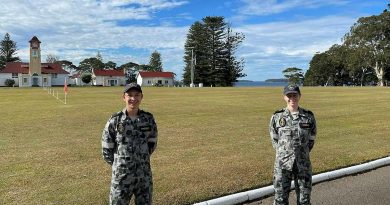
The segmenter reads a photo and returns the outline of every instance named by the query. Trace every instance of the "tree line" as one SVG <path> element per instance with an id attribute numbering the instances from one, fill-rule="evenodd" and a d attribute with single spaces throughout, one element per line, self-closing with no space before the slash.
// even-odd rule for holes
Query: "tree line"
<path id="1" fill-rule="evenodd" d="M 380 14 L 367 17 L 362 17 L 351 27 L 349 32 L 344 35 L 342 39 L 343 41 L 341 45 L 335 44 L 326 51 L 316 53 L 311 60 L 307 71 L 303 77 L 302 69 L 296 68 L 289 68 L 284 70 L 283 73 L 289 79 L 291 83 L 299 83 L 310 86 L 329 86 L 358 85 L 362 86 L 367 85 L 375 85 L 382 86 L 387 85 L 390 80 L 390 12 L 386 9 Z M 387 7 L 390 8 L 390 3 Z"/>

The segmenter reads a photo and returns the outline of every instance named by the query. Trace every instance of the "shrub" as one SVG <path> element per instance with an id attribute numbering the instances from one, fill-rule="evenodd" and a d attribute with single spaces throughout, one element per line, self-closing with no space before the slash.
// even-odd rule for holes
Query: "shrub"
<path id="1" fill-rule="evenodd" d="M 6 79 L 5 81 L 5 85 L 9 87 L 13 87 L 15 83 L 15 80 L 11 79 Z"/>
<path id="2" fill-rule="evenodd" d="M 90 74 L 86 74 L 82 75 L 81 79 L 82 77 L 82 82 L 85 82 L 83 83 L 89 84 L 90 83 L 92 79 L 92 75 Z"/>

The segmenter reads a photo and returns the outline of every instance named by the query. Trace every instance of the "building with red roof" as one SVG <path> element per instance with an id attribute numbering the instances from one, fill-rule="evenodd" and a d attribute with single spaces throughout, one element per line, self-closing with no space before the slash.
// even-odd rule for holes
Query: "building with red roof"
<path id="1" fill-rule="evenodd" d="M 142 86 L 173 86 L 174 77 L 174 73 L 170 72 L 155 72 L 139 71 L 137 75 L 137 84 L 141 85 Z"/>
<path id="2" fill-rule="evenodd" d="M 5 86 L 5 82 L 7 79 L 11 79 L 15 81 L 15 86 L 23 87 L 42 86 L 64 86 L 65 80 L 67 80 L 69 73 L 63 69 L 62 69 L 61 65 L 54 63 L 41 63 L 41 50 L 40 45 L 41 41 L 35 36 L 30 40 L 30 62 L 7 62 L 4 68 L 0 70 L 0 86 Z"/>
<path id="3" fill-rule="evenodd" d="M 113 86 L 124 85 L 126 84 L 126 80 L 124 70 L 103 70 L 93 69 L 92 72 L 92 81 L 93 85 L 102 86 Z"/>

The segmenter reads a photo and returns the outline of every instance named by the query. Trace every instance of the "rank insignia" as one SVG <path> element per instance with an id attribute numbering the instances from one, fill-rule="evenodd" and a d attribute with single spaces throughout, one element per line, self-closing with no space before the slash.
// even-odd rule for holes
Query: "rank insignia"
<path id="1" fill-rule="evenodd" d="M 286 120 L 283 118 L 282 117 L 279 121 L 279 125 L 282 127 L 284 127 L 286 124 Z"/>
<path id="2" fill-rule="evenodd" d="M 118 123 L 117 129 L 120 134 L 123 134 L 124 130 L 124 126 L 122 122 Z"/>

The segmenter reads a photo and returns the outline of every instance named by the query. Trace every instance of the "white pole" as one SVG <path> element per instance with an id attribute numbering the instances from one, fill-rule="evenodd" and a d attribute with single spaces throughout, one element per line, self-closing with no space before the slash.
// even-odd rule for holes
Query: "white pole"
<path id="1" fill-rule="evenodd" d="M 194 65 L 193 57 L 194 59 L 193 49 L 192 47 L 191 52 L 191 87 L 194 87 L 194 81 L 193 83 L 194 79 L 194 66 L 193 63 Z"/>

